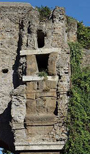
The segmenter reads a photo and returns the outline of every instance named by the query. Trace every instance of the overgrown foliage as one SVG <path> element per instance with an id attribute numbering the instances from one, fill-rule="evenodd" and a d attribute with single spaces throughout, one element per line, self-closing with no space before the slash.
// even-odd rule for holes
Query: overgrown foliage
<path id="1" fill-rule="evenodd" d="M 71 69 L 72 73 L 71 80 L 72 84 L 71 89 L 71 96 L 68 108 L 68 116 L 67 123 L 69 131 L 68 141 L 67 141 L 63 154 L 90 154 L 90 69 L 88 68 L 81 69 L 80 67 L 81 63 L 82 53 L 81 45 L 78 43 L 70 43 L 69 46 L 70 46 L 71 56 Z"/>
<path id="2" fill-rule="evenodd" d="M 45 70 L 46 69 L 41 69 L 43 70 L 39 72 L 38 75 L 40 77 L 45 77 L 43 78 L 47 79 L 48 73 L 47 74 L 47 69 Z"/>
<path id="3" fill-rule="evenodd" d="M 38 75 L 38 76 L 43 77 L 47 77 L 47 72 L 43 70 L 44 71 L 39 72 Z"/>
<path id="4" fill-rule="evenodd" d="M 72 23 L 76 22 L 76 19 L 72 17 L 68 16 L 67 17 L 67 23 Z"/>
<path id="5" fill-rule="evenodd" d="M 46 70 L 44 70 L 38 73 L 39 78 L 40 77 L 44 77 L 44 80 L 47 80 L 47 77 L 48 75 Z"/>
<path id="6" fill-rule="evenodd" d="M 38 10 L 40 14 L 40 21 L 43 21 L 49 19 L 49 17 L 51 13 L 51 9 L 49 7 L 45 6 L 46 7 L 42 6 L 41 7 L 37 7 Z"/>
<path id="7" fill-rule="evenodd" d="M 82 46 L 83 47 L 87 49 L 90 49 L 90 27 L 85 27 L 83 24 L 83 22 L 78 22 L 77 25 L 77 35 L 78 41 Z"/>

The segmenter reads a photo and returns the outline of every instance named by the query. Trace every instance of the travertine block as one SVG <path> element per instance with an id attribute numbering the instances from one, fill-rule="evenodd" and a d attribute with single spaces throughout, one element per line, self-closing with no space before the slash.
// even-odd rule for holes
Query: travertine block
<path id="1" fill-rule="evenodd" d="M 29 99 L 35 99 L 35 93 L 34 92 L 32 93 L 26 93 L 26 98 Z"/>
<path id="2" fill-rule="evenodd" d="M 56 62 L 58 55 L 58 53 L 52 53 L 49 55 L 48 66 L 48 71 L 49 75 L 56 75 Z"/>
<path id="3" fill-rule="evenodd" d="M 29 56 L 28 54 L 27 59 L 27 75 L 32 75 L 38 72 L 38 68 L 35 55 L 31 55 Z"/>
<path id="4" fill-rule="evenodd" d="M 29 115 L 35 113 L 36 113 L 36 101 L 34 100 L 28 99 L 26 103 L 26 114 Z"/>
<path id="5" fill-rule="evenodd" d="M 32 142 L 33 143 L 37 143 L 37 142 L 39 138 L 39 144 L 41 142 L 42 143 L 45 139 L 46 135 L 47 136 L 47 140 L 49 140 L 49 138 L 48 134 L 52 131 L 53 127 L 54 126 L 45 126 L 47 127 L 43 126 L 42 127 L 42 123 L 41 126 L 37 126 L 37 127 L 33 125 L 34 126 L 28 126 L 27 129 L 26 133 L 27 133 L 28 138 L 28 142 L 31 143 Z"/>
<path id="6" fill-rule="evenodd" d="M 27 93 L 36 91 L 37 89 L 37 82 L 27 82 L 27 86 L 26 89 Z"/>
<path id="7" fill-rule="evenodd" d="M 42 113 L 44 114 L 27 114 L 25 118 L 26 125 L 29 126 L 45 126 L 48 125 L 46 126 L 54 125 L 57 121 L 55 115 L 48 114 Z"/>
<path id="8" fill-rule="evenodd" d="M 46 87 L 50 89 L 56 89 L 57 85 L 57 81 L 50 81 L 46 80 L 45 83 Z"/>
<path id="9" fill-rule="evenodd" d="M 47 100 L 45 100 L 46 104 L 46 108 L 48 113 L 53 115 L 55 111 L 56 107 L 56 98 L 52 97 L 44 97 L 42 98 Z"/>
<path id="10" fill-rule="evenodd" d="M 46 103 L 43 99 L 39 98 L 36 100 L 36 110 L 37 114 L 41 114 L 45 113 L 46 107 Z"/>

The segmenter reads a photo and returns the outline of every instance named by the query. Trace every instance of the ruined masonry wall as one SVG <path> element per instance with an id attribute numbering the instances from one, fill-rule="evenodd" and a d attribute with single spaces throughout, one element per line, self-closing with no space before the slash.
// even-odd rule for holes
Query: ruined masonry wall
<path id="1" fill-rule="evenodd" d="M 47 49 L 56 48 L 61 48 L 56 59 L 53 52 L 49 57 L 57 62 L 53 65 L 55 69 L 53 69 L 58 77 L 58 81 L 56 85 L 55 92 L 57 104 L 57 113 L 56 117 L 57 121 L 53 126 L 52 134 L 50 134 L 50 138 L 46 139 L 47 145 L 52 142 L 54 143 L 58 143 L 59 145 L 63 143 L 63 147 L 67 139 L 67 131 L 64 125 L 65 118 L 67 115 L 68 93 L 70 86 L 70 53 L 67 41 L 72 38 L 75 38 L 75 34 L 74 29 L 68 36 L 67 29 L 67 20 L 64 8 L 57 7 L 53 10 L 52 14 L 51 19 L 44 22 L 39 22 L 39 12 L 29 4 L 19 3 L 0 3 L 0 78 L 1 82 L 0 83 L 0 116 L 0 145 L 9 149 L 13 151 L 16 150 L 30 150 L 30 146 L 27 147 L 27 149 L 23 149 L 23 146 L 31 144 L 28 137 L 28 132 L 30 132 L 29 127 L 26 127 L 25 123 L 25 119 L 28 111 L 27 104 L 27 97 L 26 92 L 27 88 L 26 88 L 28 84 L 22 81 L 22 75 L 26 75 L 27 61 L 27 56 L 20 56 L 20 50 L 38 50 L 37 33 L 38 30 L 43 31 L 45 38 L 44 46 L 42 49 L 49 48 Z M 37 139 L 37 143 L 39 141 L 43 142 L 41 136 L 41 139 Z M 49 69 L 51 72 L 50 67 L 52 66 L 49 60 Z M 34 57 L 36 56 L 31 56 Z"/>

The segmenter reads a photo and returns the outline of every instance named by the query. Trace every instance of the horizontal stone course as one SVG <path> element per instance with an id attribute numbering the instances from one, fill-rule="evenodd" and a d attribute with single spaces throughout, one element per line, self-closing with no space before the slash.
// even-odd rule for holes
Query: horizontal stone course
<path id="1" fill-rule="evenodd" d="M 51 49 L 47 48 L 41 48 L 43 49 L 39 48 L 41 49 L 31 50 L 21 50 L 20 53 L 21 56 L 26 55 L 31 55 L 35 54 L 33 55 L 42 54 L 47 54 L 55 52 L 53 53 L 57 52 L 56 53 L 58 52 L 59 54 L 61 51 L 61 49 L 59 48 L 49 48 Z"/>
<path id="2" fill-rule="evenodd" d="M 24 82 L 33 81 L 41 81 L 45 79 L 45 77 L 33 76 L 23 76 L 23 80 Z M 58 81 L 58 76 L 47 76 L 47 80 L 54 81 Z"/>

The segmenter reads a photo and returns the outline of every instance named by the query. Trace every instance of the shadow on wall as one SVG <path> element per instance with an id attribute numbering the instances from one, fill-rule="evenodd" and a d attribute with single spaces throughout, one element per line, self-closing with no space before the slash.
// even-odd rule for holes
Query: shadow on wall
<path id="1" fill-rule="evenodd" d="M 54 112 L 54 116 L 55 114 L 57 117 L 58 113 L 58 102 L 56 100 L 56 107 Z"/>
<path id="2" fill-rule="evenodd" d="M 10 124 L 11 120 L 11 102 L 9 102 L 8 106 L 4 111 L 1 115 L 0 113 L 0 147 L 4 148 L 13 152 L 14 150 L 14 136 L 12 131 L 11 128 Z"/>
<path id="3" fill-rule="evenodd" d="M 20 83 L 19 78 L 18 71 L 20 59 L 20 52 L 22 45 L 22 31 L 24 27 L 23 22 L 22 20 L 19 25 L 19 37 L 18 41 L 17 54 L 14 66 L 13 67 L 14 72 L 13 73 L 13 82 L 14 88 L 17 88 L 19 85 L 19 81 Z"/>

